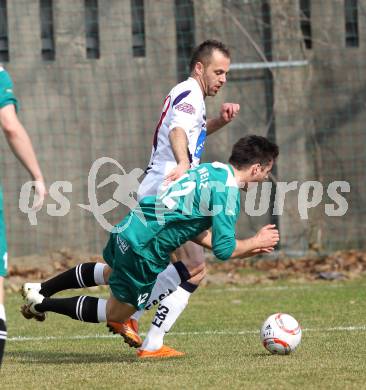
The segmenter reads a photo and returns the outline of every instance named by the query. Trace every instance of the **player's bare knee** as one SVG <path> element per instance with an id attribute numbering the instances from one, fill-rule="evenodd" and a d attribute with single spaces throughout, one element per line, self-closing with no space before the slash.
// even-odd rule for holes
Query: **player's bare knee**
<path id="1" fill-rule="evenodd" d="M 205 259 L 203 258 L 197 257 L 199 258 L 197 258 L 190 260 L 190 265 L 191 263 L 192 267 L 196 268 L 200 268 L 205 267 Z"/>
<path id="2" fill-rule="evenodd" d="M 205 263 L 205 258 L 206 257 L 197 255 L 195 256 L 191 256 L 187 257 L 187 261 L 191 264 L 195 266 L 198 266 Z"/>
<path id="3" fill-rule="evenodd" d="M 182 260 L 186 265 L 188 264 L 192 269 L 196 268 L 200 268 L 205 266 L 205 257 L 197 254 L 196 256 L 191 256 L 184 258 L 182 258 Z"/>
<path id="4" fill-rule="evenodd" d="M 187 264 L 185 264 L 190 274 L 191 278 L 195 277 L 197 275 L 201 272 L 204 272 L 205 268 L 205 263 L 197 264 L 185 263 Z"/>

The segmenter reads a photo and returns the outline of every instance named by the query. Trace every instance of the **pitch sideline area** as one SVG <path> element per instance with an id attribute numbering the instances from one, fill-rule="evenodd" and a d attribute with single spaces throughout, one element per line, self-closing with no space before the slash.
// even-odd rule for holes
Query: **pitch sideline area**
<path id="1" fill-rule="evenodd" d="M 89 335 L 61 336 L 29 337 L 21 337 L 23 336 L 7 338 L 9 342 L 36 341 L 59 340 L 80 340 L 89 339 L 112 338 L 117 338 L 120 336 L 113 335 L 99 334 Z M 170 332 L 169 336 L 175 337 L 184 336 L 191 336 L 230 335 L 237 336 L 249 334 L 257 334 L 259 330 L 243 330 L 235 332 L 225 331 L 220 330 L 206 331 L 198 332 L 200 331 L 186 332 Z M 366 331 L 366 325 L 359 326 L 355 326 L 323 328 L 302 328 L 302 331 L 306 333 L 309 332 L 341 332 Z M 141 336 L 145 336 L 147 334 L 144 332 L 140 332 Z"/>
<path id="2" fill-rule="evenodd" d="M 139 389 L 196 388 L 203 389 L 334 388 L 363 388 L 366 378 L 366 366 L 364 357 L 366 326 L 365 312 L 366 306 L 366 280 L 361 278 L 347 282 L 275 283 L 271 285 L 245 286 L 236 285 L 205 287 L 198 290 L 194 295 L 187 310 L 166 339 L 167 344 L 186 352 L 186 356 L 179 359 L 148 361 L 141 361 L 136 358 L 134 350 L 127 347 L 118 336 L 109 336 L 104 324 L 86 324 L 56 315 L 50 315 L 44 323 L 23 320 L 18 312 L 22 300 L 17 294 L 8 294 L 7 301 L 9 336 L 1 381 L 3 389 L 35 388 L 74 389 L 112 389 L 117 387 Z M 270 314 L 278 311 L 291 313 L 300 323 L 304 331 L 301 345 L 294 354 L 287 356 L 271 356 L 259 343 L 259 328 L 263 320 Z M 141 331 L 146 332 L 152 313 L 148 313 L 142 320 Z M 69 291 L 68 297 L 77 295 L 75 291 Z"/>

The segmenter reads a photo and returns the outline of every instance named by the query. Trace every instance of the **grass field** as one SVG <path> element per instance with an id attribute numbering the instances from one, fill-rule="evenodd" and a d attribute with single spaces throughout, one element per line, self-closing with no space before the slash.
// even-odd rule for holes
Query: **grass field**
<path id="1" fill-rule="evenodd" d="M 123 344 L 120 337 L 110 336 L 102 324 L 86 324 L 56 315 L 50 315 L 44 323 L 23 320 L 18 311 L 21 301 L 18 295 L 8 295 L 6 304 L 8 317 L 9 337 L 6 356 L 1 374 L 0 389 L 265 389 L 272 388 L 333 389 L 366 388 L 366 318 L 366 279 L 360 280 L 334 283 L 316 282 L 306 284 L 284 283 L 251 287 L 235 286 L 207 287 L 197 290 L 185 312 L 170 334 L 166 336 L 166 343 L 187 353 L 186 357 L 167 360 L 141 361 L 136 358 L 134 351 Z M 288 312 L 298 319 L 303 329 L 302 344 L 294 354 L 287 356 L 269 355 L 259 342 L 259 327 L 267 316 L 277 311 Z M 151 314 L 146 315 L 141 325 L 142 331 L 146 331 Z"/>

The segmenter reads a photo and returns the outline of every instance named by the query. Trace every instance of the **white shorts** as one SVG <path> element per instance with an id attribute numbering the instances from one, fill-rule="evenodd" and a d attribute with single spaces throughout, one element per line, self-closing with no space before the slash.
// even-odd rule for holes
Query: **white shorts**
<path id="1" fill-rule="evenodd" d="M 138 189 L 137 196 L 137 201 L 139 201 L 143 198 L 147 196 L 155 196 L 158 194 L 159 190 L 162 191 L 163 183 L 166 176 L 177 164 L 174 162 L 167 162 L 164 167 L 152 169 L 149 171 L 141 183 Z"/>

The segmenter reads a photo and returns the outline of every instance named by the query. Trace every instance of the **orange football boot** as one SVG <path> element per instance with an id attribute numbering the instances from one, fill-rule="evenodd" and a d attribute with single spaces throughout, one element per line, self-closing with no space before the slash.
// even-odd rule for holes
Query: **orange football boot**
<path id="1" fill-rule="evenodd" d="M 118 334 L 122 336 L 124 340 L 130 347 L 139 348 L 142 344 L 142 340 L 138 333 L 138 322 L 133 319 L 129 319 L 123 323 L 115 322 L 107 322 L 107 326 L 110 332 L 113 332 L 113 334 Z"/>
<path id="2" fill-rule="evenodd" d="M 163 345 L 160 349 L 153 351 L 144 350 L 140 349 L 137 350 L 137 356 L 140 358 L 165 358 L 176 357 L 185 355 L 185 353 L 176 350 L 167 346 Z"/>

